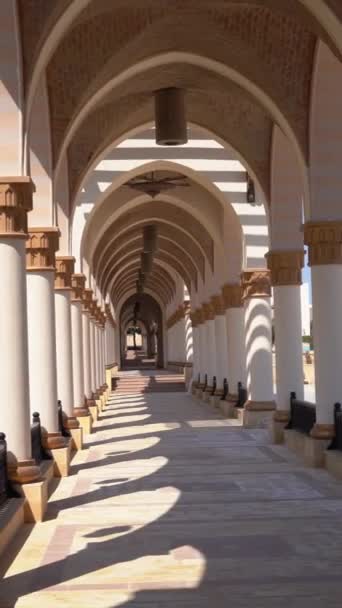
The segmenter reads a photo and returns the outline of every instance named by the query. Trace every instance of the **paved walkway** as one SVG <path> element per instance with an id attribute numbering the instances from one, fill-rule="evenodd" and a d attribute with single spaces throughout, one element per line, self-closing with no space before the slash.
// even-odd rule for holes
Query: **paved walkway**
<path id="1" fill-rule="evenodd" d="M 114 394 L 85 450 L 75 456 L 71 476 L 61 481 L 50 499 L 47 522 L 34 526 L 26 526 L 7 558 L 12 563 L 0 588 L 0 606 L 36 607 L 129 608 L 317 608 L 340 608 L 342 603 L 342 538 L 341 527 L 342 505 L 342 484 L 335 481 L 325 472 L 306 469 L 283 447 L 270 446 L 265 431 L 244 430 L 224 420 L 207 405 L 196 402 L 184 393 L 128 392 Z"/>

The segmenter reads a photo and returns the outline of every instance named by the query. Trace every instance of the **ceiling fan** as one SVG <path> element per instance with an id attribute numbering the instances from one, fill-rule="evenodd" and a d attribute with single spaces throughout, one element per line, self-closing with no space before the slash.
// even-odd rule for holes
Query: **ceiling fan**
<path id="1" fill-rule="evenodd" d="M 148 195 L 152 198 L 154 198 L 159 194 L 164 191 L 179 187 L 189 187 L 189 183 L 185 177 L 181 175 L 166 177 L 158 177 L 154 171 L 141 177 L 130 179 L 125 185 Z"/>

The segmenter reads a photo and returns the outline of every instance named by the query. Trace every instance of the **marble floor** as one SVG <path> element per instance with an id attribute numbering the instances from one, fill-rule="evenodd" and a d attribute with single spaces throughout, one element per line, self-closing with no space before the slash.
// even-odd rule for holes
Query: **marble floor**
<path id="1" fill-rule="evenodd" d="M 34 526 L 26 525 L 1 563 L 0 608 L 20 607 L 145 608 L 291 608 L 342 607 L 342 485 L 324 471 L 307 469 L 283 446 L 272 446 L 264 430 L 246 430 L 223 418 L 208 405 L 196 402 L 191 396 L 181 392 L 142 392 L 136 383 L 132 389 L 114 392 L 93 434 L 87 438 L 85 449 L 74 457 L 71 476 L 56 483 L 50 499 L 46 521 Z"/>

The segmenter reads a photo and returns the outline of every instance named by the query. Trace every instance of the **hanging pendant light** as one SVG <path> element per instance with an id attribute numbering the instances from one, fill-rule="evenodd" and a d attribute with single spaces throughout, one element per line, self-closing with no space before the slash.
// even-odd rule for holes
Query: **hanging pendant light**
<path id="1" fill-rule="evenodd" d="M 188 140 L 187 133 L 187 127 L 185 107 L 185 97 L 184 90 L 173 87 L 162 89 L 155 92 L 155 113 L 156 141 L 157 145 L 168 146 L 174 146 L 186 144 Z"/>
<path id="2" fill-rule="evenodd" d="M 144 227 L 143 232 L 144 253 L 145 252 L 155 253 L 157 246 L 157 227 L 154 225 L 148 225 Z"/>

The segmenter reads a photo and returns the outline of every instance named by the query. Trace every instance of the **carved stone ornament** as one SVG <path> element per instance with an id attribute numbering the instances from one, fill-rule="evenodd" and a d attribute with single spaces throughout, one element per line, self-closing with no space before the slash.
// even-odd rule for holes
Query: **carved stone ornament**
<path id="1" fill-rule="evenodd" d="M 60 289 L 63 290 L 72 288 L 72 277 L 74 270 L 75 258 L 71 256 L 57 256 L 56 259 L 56 265 L 55 288 L 56 290 Z"/>
<path id="2" fill-rule="evenodd" d="M 211 302 L 214 310 L 215 316 L 224 315 L 226 310 L 225 301 L 223 295 L 216 295 L 211 298 Z"/>
<path id="3" fill-rule="evenodd" d="M 271 284 L 274 286 L 301 285 L 302 281 L 301 271 L 304 264 L 304 250 L 290 250 L 288 251 L 285 250 L 281 251 L 271 251 L 265 255 L 268 268 L 271 274 Z"/>
<path id="4" fill-rule="evenodd" d="M 89 288 L 85 288 L 83 291 L 83 296 L 82 300 L 83 306 L 83 311 L 89 313 L 91 312 L 92 301 L 93 297 L 93 290 Z"/>
<path id="5" fill-rule="evenodd" d="M 27 234 L 27 213 L 32 210 L 33 202 L 33 194 L 36 188 L 30 177 L 0 177 L 0 235 L 9 237 L 13 236 L 26 238 Z"/>
<path id="6" fill-rule="evenodd" d="M 342 221 L 323 221 L 321 222 L 309 222 L 304 225 L 304 242 L 309 248 L 309 266 L 336 264 L 342 264 Z"/>
<path id="7" fill-rule="evenodd" d="M 222 294 L 224 301 L 225 307 L 226 309 L 233 308 L 241 308 L 243 304 L 242 299 L 242 294 L 243 292 L 241 284 L 225 284 L 222 288 Z"/>
<path id="8" fill-rule="evenodd" d="M 83 292 L 85 288 L 86 279 L 85 275 L 81 274 L 72 274 L 71 280 L 72 292 L 72 298 L 71 298 L 73 302 L 83 302 Z"/>
<path id="9" fill-rule="evenodd" d="M 195 310 L 190 313 L 190 317 L 193 329 L 197 327 L 199 323 L 198 322 L 198 312 Z"/>
<path id="10" fill-rule="evenodd" d="M 26 244 L 26 267 L 27 271 L 51 270 L 54 271 L 56 263 L 55 258 L 55 254 L 59 246 L 59 239 L 60 233 L 58 228 L 52 227 L 35 228 L 29 228 Z"/>
<path id="11" fill-rule="evenodd" d="M 271 292 L 270 271 L 267 269 L 253 269 L 242 272 L 243 300 L 251 298 L 267 298 L 271 296 Z"/>
<path id="12" fill-rule="evenodd" d="M 215 316 L 215 312 L 214 307 L 211 302 L 210 302 L 202 304 L 202 308 L 204 313 L 205 319 L 205 321 L 214 320 Z"/>

